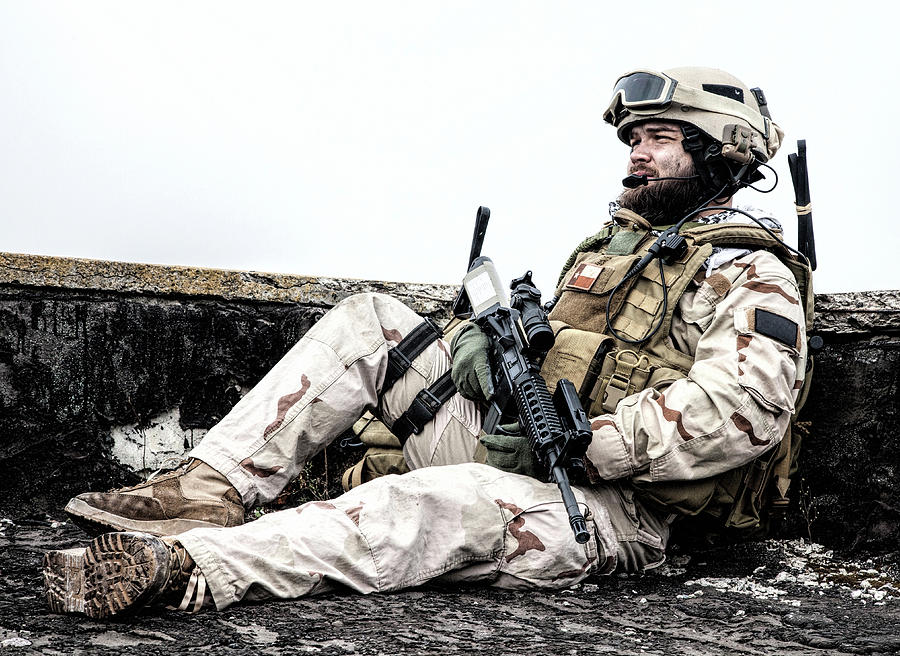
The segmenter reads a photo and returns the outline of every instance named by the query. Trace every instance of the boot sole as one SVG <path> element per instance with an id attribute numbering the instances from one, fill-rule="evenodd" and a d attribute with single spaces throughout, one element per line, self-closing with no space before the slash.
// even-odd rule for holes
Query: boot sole
<path id="1" fill-rule="evenodd" d="M 50 611 L 56 613 L 84 613 L 84 573 L 85 548 L 72 548 L 74 549 L 52 551 L 45 553 L 43 561 L 43 572 L 45 595 Z"/>
<path id="2" fill-rule="evenodd" d="M 95 508 L 78 498 L 74 498 L 69 501 L 64 510 L 77 525 L 92 535 L 99 535 L 111 531 L 135 531 L 157 536 L 176 535 L 195 528 L 222 528 L 222 525 L 199 520 L 176 518 L 164 520 L 137 520 L 120 516 Z"/>
<path id="3" fill-rule="evenodd" d="M 49 552 L 44 558 L 44 577 L 47 602 L 53 612 L 81 612 L 95 620 L 130 614 L 154 600 L 164 588 L 169 572 L 169 550 L 163 542 L 152 536 L 133 533 L 109 533 L 96 538 L 87 548 Z"/>

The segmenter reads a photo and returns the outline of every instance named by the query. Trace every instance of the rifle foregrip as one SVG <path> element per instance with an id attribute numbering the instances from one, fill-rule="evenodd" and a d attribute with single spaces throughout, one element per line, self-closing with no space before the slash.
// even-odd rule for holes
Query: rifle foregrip
<path id="1" fill-rule="evenodd" d="M 549 454 L 547 450 L 553 436 L 562 435 L 563 429 L 545 381 L 539 376 L 533 375 L 528 377 L 515 387 L 515 400 L 523 432 L 528 436 L 539 458 L 545 466 L 550 464 Z"/>

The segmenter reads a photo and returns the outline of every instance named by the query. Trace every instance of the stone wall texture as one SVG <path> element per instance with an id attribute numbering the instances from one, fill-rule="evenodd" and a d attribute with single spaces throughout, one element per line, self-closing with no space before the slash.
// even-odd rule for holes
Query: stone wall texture
<path id="1" fill-rule="evenodd" d="M 457 290 L 453 286 L 408 284 L 68 259 L 0 253 L 0 517 L 57 514 L 69 496 L 90 489 L 106 489 L 133 482 L 193 446 L 323 313 L 347 295 L 367 290 L 393 294 L 421 313 L 443 322 Z M 783 530 L 839 547 L 896 552 L 900 531 L 900 439 L 898 433 L 900 350 L 900 291 L 818 295 L 816 331 L 826 344 L 816 357 L 813 388 L 801 418 L 810 425 L 794 489 L 794 505 Z M 311 464 L 308 475 L 295 492 L 302 497 L 339 493 L 339 471 L 362 454 L 357 446 L 336 444 Z"/>

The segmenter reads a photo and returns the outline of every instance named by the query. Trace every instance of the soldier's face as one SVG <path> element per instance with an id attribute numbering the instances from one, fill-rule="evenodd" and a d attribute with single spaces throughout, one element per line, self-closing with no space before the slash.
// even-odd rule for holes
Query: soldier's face
<path id="1" fill-rule="evenodd" d="M 696 174 L 692 158 L 683 148 L 683 136 L 677 123 L 654 121 L 641 124 L 632 128 L 630 141 L 631 149 L 628 165 L 628 173 L 642 174 L 651 178 L 662 177 L 687 177 Z M 701 204 L 704 199 L 704 187 L 700 179 L 695 177 L 690 179 L 651 181 L 645 186 L 624 189 L 618 199 L 621 207 L 634 211 L 655 225 L 664 225 L 674 223 Z"/>
<path id="2" fill-rule="evenodd" d="M 683 175 L 693 167 L 690 155 L 682 148 L 683 135 L 678 124 L 664 121 L 652 121 L 640 124 L 632 128 L 630 140 L 631 151 L 629 159 L 627 172 L 655 177 L 676 176 Z"/>

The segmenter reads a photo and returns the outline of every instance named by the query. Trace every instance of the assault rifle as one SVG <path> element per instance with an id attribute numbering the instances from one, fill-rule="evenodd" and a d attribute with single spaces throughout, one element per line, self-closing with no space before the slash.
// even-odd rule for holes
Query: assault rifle
<path id="1" fill-rule="evenodd" d="M 567 379 L 560 380 L 552 397 L 537 363 L 553 345 L 555 338 L 540 302 L 540 293 L 532 283 L 530 271 L 512 282 L 512 304 L 508 302 L 492 260 L 479 254 L 489 213 L 488 208 L 479 208 L 469 267 L 456 309 L 470 309 L 473 321 L 485 332 L 491 342 L 490 359 L 495 391 L 483 424 L 484 431 L 489 434 L 507 434 L 500 421 L 518 421 L 520 429 L 528 438 L 537 460 L 547 471 L 549 480 L 558 485 L 577 543 L 588 542 L 590 535 L 570 485 L 570 476 L 584 473 L 583 457 L 593 434 L 573 383 Z"/>

